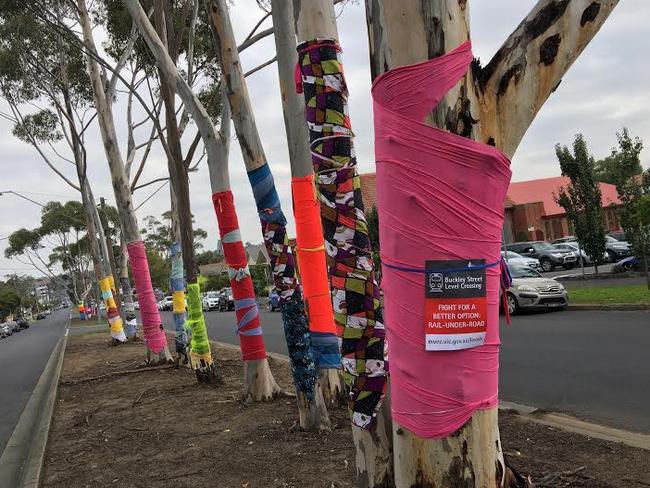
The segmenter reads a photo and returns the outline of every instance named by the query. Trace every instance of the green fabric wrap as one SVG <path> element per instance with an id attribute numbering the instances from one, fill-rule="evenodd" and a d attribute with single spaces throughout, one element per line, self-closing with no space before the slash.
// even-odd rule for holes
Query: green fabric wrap
<path id="1" fill-rule="evenodd" d="M 210 346 L 202 306 L 200 294 L 200 288 L 198 283 L 192 283 L 187 285 L 188 315 L 187 323 L 190 327 L 192 331 L 191 344 L 191 352 L 198 355 L 210 354 Z"/>

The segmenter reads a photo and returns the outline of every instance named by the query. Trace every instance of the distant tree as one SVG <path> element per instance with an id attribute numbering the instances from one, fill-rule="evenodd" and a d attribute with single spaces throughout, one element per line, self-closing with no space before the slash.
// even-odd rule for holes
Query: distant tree
<path id="1" fill-rule="evenodd" d="M 156 250 L 165 260 L 170 258 L 169 254 L 171 245 L 174 240 L 173 236 L 171 218 L 171 211 L 167 211 L 162 214 L 160 219 L 150 215 L 143 218 L 146 227 L 140 230 L 144 241 L 148 249 Z M 207 237 L 207 232 L 203 229 L 194 226 L 193 232 L 194 236 L 194 247 L 196 251 L 202 249 L 203 245 L 199 242 Z M 194 222 L 194 215 L 191 220 Z"/>
<path id="2" fill-rule="evenodd" d="M 605 235 L 601 203 L 602 197 L 599 185 L 595 178 L 595 159 L 589 154 L 586 142 L 582 134 L 578 134 L 573 144 L 573 154 L 566 146 L 556 145 L 556 153 L 560 164 L 562 175 L 570 178 L 570 183 L 567 187 L 561 188 L 556 198 L 557 203 L 566 211 L 567 217 L 573 226 L 577 238 L 586 254 L 595 261 L 597 273 L 597 264 L 605 252 Z"/>
<path id="3" fill-rule="evenodd" d="M 21 304 L 21 300 L 19 295 L 10 286 L 0 282 L 0 321 L 4 321 L 7 315 L 11 314 L 16 312 L 18 308 Z"/>
<path id="4" fill-rule="evenodd" d="M 166 293 L 168 292 L 170 287 L 169 278 L 171 271 L 171 263 L 170 259 L 166 259 L 158 252 L 152 249 L 147 249 L 147 257 L 149 264 L 149 269 L 152 282 L 153 288 L 158 288 L 162 290 Z"/>
<path id="5" fill-rule="evenodd" d="M 622 178 L 627 182 L 632 176 L 641 174 L 643 170 L 640 160 L 638 156 L 643 146 L 642 141 L 637 137 L 633 140 L 630 136 L 627 128 L 623 128 L 621 133 L 617 133 L 619 148 L 613 148 L 611 154 L 595 163 L 595 177 L 597 181 L 613 184 L 618 186 Z M 637 158 L 629 157 L 636 153 Z"/>
<path id="6" fill-rule="evenodd" d="M 626 235 L 626 239 L 632 246 L 635 256 L 645 256 L 648 251 L 650 237 L 647 226 L 644 226 L 640 220 L 641 213 L 638 212 L 636 207 L 643 195 L 649 191 L 647 183 L 648 178 L 643 178 L 640 160 L 640 154 L 643 148 L 643 141 L 638 137 L 632 138 L 627 128 L 623 128 L 622 133 L 617 133 L 618 147 L 612 150 L 612 157 L 616 158 L 618 163 L 613 174 L 612 183 L 616 185 L 618 195 L 621 202 L 618 212 L 621 225 Z"/>

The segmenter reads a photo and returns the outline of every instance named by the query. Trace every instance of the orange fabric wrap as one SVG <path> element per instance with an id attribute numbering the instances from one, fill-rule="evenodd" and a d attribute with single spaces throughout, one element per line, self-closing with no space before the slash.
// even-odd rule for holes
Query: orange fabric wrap
<path id="1" fill-rule="evenodd" d="M 297 239 L 297 257 L 310 331 L 319 332 L 336 333 L 326 262 L 323 231 L 321 223 L 320 206 L 317 200 L 314 182 L 314 175 L 303 177 L 294 177 L 291 182 Z"/>

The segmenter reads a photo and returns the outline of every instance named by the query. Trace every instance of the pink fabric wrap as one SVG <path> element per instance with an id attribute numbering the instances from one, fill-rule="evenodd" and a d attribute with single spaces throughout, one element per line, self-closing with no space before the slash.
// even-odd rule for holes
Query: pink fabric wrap
<path id="1" fill-rule="evenodd" d="M 377 78 L 373 85 L 377 187 L 385 309 L 391 369 L 391 401 L 394 420 L 420 437 L 438 438 L 447 436 L 464 425 L 475 410 L 495 407 L 498 401 L 499 305 L 499 266 L 486 268 L 488 312 L 487 332 L 484 345 L 457 351 L 424 351 L 424 269 L 426 260 L 483 259 L 489 264 L 499 260 L 505 196 L 511 175 L 509 160 L 496 148 L 424 124 L 425 117 L 466 72 L 472 60 L 471 44 L 467 42 L 448 54 L 423 63 L 394 69 Z M 405 272 L 390 266 L 412 269 Z"/>
<path id="2" fill-rule="evenodd" d="M 145 341 L 149 350 L 156 354 L 160 353 L 166 345 L 166 338 L 161 324 L 161 320 L 154 294 L 144 244 L 142 241 L 135 241 L 127 244 L 127 250 L 138 299 Z"/>

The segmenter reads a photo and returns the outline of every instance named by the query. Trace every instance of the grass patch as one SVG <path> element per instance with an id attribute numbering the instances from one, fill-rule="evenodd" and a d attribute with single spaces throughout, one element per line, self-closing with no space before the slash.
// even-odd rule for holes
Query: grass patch
<path id="1" fill-rule="evenodd" d="M 570 303 L 579 304 L 650 304 L 650 291 L 645 284 L 640 284 L 636 285 L 626 285 L 610 287 L 577 288 L 568 290 Z"/>

